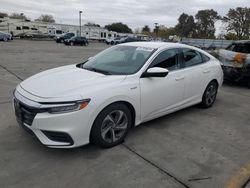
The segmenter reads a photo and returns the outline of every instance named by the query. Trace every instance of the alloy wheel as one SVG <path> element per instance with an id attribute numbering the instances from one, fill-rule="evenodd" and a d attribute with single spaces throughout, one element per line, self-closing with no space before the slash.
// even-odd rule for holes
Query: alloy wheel
<path id="1" fill-rule="evenodd" d="M 215 100 L 217 92 L 217 88 L 215 84 L 211 84 L 207 89 L 205 96 L 206 96 L 205 99 L 207 105 L 210 106 Z"/>
<path id="2" fill-rule="evenodd" d="M 101 130 L 101 135 L 103 140 L 108 143 L 113 143 L 117 141 L 122 137 L 123 137 L 126 132 L 128 125 L 128 118 L 126 114 L 123 111 L 119 110 L 114 110 L 105 117 L 102 123 Z"/>

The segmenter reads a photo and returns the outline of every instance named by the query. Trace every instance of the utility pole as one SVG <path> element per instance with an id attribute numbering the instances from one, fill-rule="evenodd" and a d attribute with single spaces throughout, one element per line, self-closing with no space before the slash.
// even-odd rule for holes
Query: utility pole
<path id="1" fill-rule="evenodd" d="M 82 11 L 79 11 L 79 31 L 80 31 L 79 35 L 81 38 L 81 17 Z"/>
<path id="2" fill-rule="evenodd" d="M 24 13 L 19 14 L 22 16 L 22 30 L 24 34 L 24 15 L 23 17 Z"/>
<path id="3" fill-rule="evenodd" d="M 155 28 L 156 38 L 158 38 L 158 23 L 153 23 L 155 24 Z"/>

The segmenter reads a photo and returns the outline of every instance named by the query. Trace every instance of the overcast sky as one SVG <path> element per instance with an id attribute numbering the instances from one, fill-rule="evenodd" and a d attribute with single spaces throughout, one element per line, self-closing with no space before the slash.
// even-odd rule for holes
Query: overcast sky
<path id="1" fill-rule="evenodd" d="M 152 28 L 155 22 L 163 25 L 170 26 L 176 25 L 179 15 L 184 12 L 190 14 L 195 15 L 198 10 L 203 9 L 214 9 L 221 15 L 225 15 L 230 8 L 241 7 L 250 7 L 250 0 L 172 0 L 168 2 L 168 0 L 91 0 L 18 0 L 1 0 L 0 11 L 10 13 L 14 12 L 23 13 L 30 18 L 34 19 L 38 17 L 42 14 L 52 14 L 58 23 L 77 24 L 79 23 L 79 16 L 78 11 L 83 10 L 82 19 L 83 24 L 88 21 L 97 23 L 103 26 L 110 23 L 117 22 L 121 22 L 125 23 L 134 29 L 145 25 L 149 25 Z"/>

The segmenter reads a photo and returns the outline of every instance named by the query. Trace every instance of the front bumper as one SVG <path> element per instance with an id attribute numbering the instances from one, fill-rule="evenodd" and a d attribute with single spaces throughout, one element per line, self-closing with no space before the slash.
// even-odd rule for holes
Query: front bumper
<path id="1" fill-rule="evenodd" d="M 24 97 L 16 91 L 13 102 L 17 121 L 22 128 L 34 135 L 38 138 L 41 143 L 49 147 L 58 148 L 71 148 L 81 146 L 89 143 L 89 137 L 92 123 L 91 118 L 92 111 L 91 105 L 81 110 L 72 112 L 56 114 L 52 114 L 45 112 L 38 107 L 39 103 L 30 100 Z"/>

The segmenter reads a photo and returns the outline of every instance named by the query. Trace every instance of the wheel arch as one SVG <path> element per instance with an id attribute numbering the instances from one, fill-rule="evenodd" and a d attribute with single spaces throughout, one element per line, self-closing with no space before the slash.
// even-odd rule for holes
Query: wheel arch
<path id="1" fill-rule="evenodd" d="M 90 133 L 89 136 L 89 141 L 91 141 L 91 133 L 93 128 L 94 122 L 95 124 L 96 119 L 98 116 L 103 110 L 111 105 L 116 104 L 118 103 L 123 104 L 128 107 L 131 112 L 132 118 L 132 127 L 134 127 L 136 122 L 136 110 L 134 106 L 130 101 L 126 100 L 118 100 L 110 102 L 109 103 L 104 105 L 99 109 L 94 118 L 91 124 L 90 132 L 88 133 Z"/>

